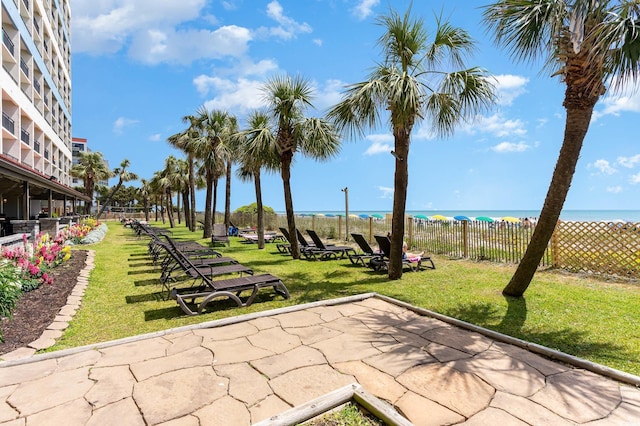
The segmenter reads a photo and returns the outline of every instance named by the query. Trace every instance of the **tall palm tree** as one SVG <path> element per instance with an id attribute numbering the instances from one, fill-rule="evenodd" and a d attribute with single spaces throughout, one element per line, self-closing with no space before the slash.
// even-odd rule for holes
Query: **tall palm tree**
<path id="1" fill-rule="evenodd" d="M 286 75 L 272 77 L 262 88 L 264 100 L 270 113 L 276 122 L 276 144 L 280 159 L 280 171 L 283 182 L 285 205 L 288 227 L 290 235 L 296 235 L 293 202 L 291 192 L 291 166 L 295 153 L 299 151 L 303 155 L 319 160 L 326 160 L 336 155 L 340 148 L 340 138 L 332 125 L 324 119 L 312 117 L 308 118 L 304 116 L 305 109 L 313 106 L 311 102 L 312 98 L 312 88 L 309 82 L 299 76 L 293 77 Z M 300 254 L 296 238 L 292 238 L 291 247 L 293 258 L 298 259 Z"/>
<path id="2" fill-rule="evenodd" d="M 226 165 L 226 169 L 225 173 L 226 177 L 225 196 L 225 203 L 224 222 L 228 230 L 230 225 L 231 205 L 231 188 L 232 166 L 234 162 L 236 153 L 235 152 L 234 147 L 238 145 L 240 141 L 234 141 L 234 138 L 238 137 L 238 124 L 236 116 L 229 116 L 228 126 L 229 128 L 229 136 L 225 158 Z"/>
<path id="3" fill-rule="evenodd" d="M 116 184 L 108 195 L 99 212 L 97 216 L 98 221 L 106 209 L 110 204 L 114 196 L 122 186 L 124 182 L 128 182 L 138 179 L 138 175 L 126 169 L 130 166 L 130 161 L 127 159 L 125 159 L 121 162 L 120 167 L 115 168 L 112 173 L 113 176 L 118 176 L 118 183 Z"/>
<path id="4" fill-rule="evenodd" d="M 200 136 L 199 120 L 197 116 L 187 115 L 182 120 L 190 125 L 185 131 L 177 133 L 168 137 L 167 140 L 171 145 L 184 151 L 187 155 L 188 170 L 189 190 L 189 209 L 185 204 L 185 215 L 188 209 L 191 215 L 185 217 L 187 226 L 191 231 L 195 231 L 196 227 L 196 198 L 195 193 L 196 189 L 195 180 L 195 150 L 196 142 Z"/>
<path id="5" fill-rule="evenodd" d="M 145 221 L 149 223 L 149 202 L 150 198 L 151 190 L 150 182 L 144 178 L 140 180 L 142 185 L 138 188 L 138 196 L 142 199 L 145 217 Z"/>
<path id="6" fill-rule="evenodd" d="M 515 59 L 528 61 L 543 58 L 550 75 L 559 76 L 566 86 L 563 106 L 567 109 L 563 142 L 538 222 L 526 251 L 511 280 L 503 290 L 503 294 L 516 297 L 522 296 L 531 282 L 557 223 L 570 187 L 585 136 L 588 130 L 594 106 L 605 92 L 607 83 L 613 82 L 612 90 L 617 91 L 623 89 L 627 83 L 637 81 L 640 69 L 640 5 L 638 1 L 582 0 L 500 0 L 484 8 L 484 21 L 495 36 L 497 44 L 508 48 Z"/>
<path id="7" fill-rule="evenodd" d="M 227 112 L 220 110 L 208 111 L 205 107 L 200 107 L 197 112 L 198 120 L 198 127 L 200 130 L 200 137 L 195 141 L 194 150 L 195 155 L 204 169 L 206 187 L 203 238 L 210 238 L 212 235 L 213 223 L 215 212 L 215 205 L 212 200 L 213 196 L 214 186 L 217 193 L 217 180 L 224 172 L 224 161 L 226 150 L 225 141 L 230 137 L 229 116 Z"/>
<path id="8" fill-rule="evenodd" d="M 425 120 L 433 133 L 439 136 L 450 136 L 459 122 L 474 116 L 494 101 L 493 87 L 485 71 L 477 67 L 467 68 L 463 60 L 473 51 L 474 43 L 468 32 L 438 18 L 431 42 L 422 19 L 412 19 L 409 8 L 402 17 L 393 10 L 378 19 L 378 24 L 385 28 L 385 33 L 378 39 L 378 45 L 382 48 L 384 61 L 373 69 L 368 80 L 348 86 L 342 100 L 330 110 L 329 115 L 340 129 L 348 129 L 352 135 L 363 134 L 366 129 L 373 129 L 380 124 L 381 115 L 388 116 L 394 138 L 395 173 L 390 262 L 388 275 L 390 279 L 399 279 L 402 275 L 402 251 L 407 188 L 408 184 L 408 158 L 412 130 L 419 121 Z"/>
<path id="9" fill-rule="evenodd" d="M 264 233 L 264 215 L 261 186 L 261 169 L 275 172 L 278 168 L 279 159 L 276 147 L 276 139 L 268 115 L 259 111 L 253 111 L 247 118 L 247 129 L 240 132 L 235 140 L 238 144 L 235 149 L 237 153 L 240 166 L 237 171 L 237 176 L 244 181 L 253 181 L 256 195 L 258 248 L 263 250 L 265 246 Z"/>
<path id="10" fill-rule="evenodd" d="M 74 177 L 83 180 L 84 188 L 84 193 L 90 198 L 90 202 L 85 208 L 85 213 L 90 215 L 93 202 L 96 184 L 100 181 L 111 177 L 111 172 L 107 167 L 102 153 L 98 152 L 81 152 L 79 155 L 79 159 L 78 164 L 74 165 L 69 173 Z"/>

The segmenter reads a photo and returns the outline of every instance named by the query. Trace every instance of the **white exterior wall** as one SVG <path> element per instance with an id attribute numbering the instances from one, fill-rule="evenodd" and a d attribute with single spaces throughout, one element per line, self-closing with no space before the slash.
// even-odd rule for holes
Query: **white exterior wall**
<path id="1" fill-rule="evenodd" d="M 2 131 L 0 142 L 0 152 L 23 165 L 47 176 L 53 176 L 62 184 L 71 185 L 70 171 L 72 163 L 71 142 L 71 65 L 70 38 L 70 9 L 69 0 L 2 0 L 2 67 L 0 71 L 0 88 L 2 92 L 2 104 L 0 108 L 3 114 Z M 14 122 L 11 130 L 10 120 Z"/>

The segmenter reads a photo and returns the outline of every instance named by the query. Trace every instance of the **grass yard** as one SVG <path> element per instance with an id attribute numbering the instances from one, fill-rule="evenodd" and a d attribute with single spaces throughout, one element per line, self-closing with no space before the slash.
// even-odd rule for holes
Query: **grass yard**
<path id="1" fill-rule="evenodd" d="M 281 278 L 291 293 L 291 299 L 285 300 L 269 291 L 263 291 L 253 304 L 246 308 L 238 308 L 233 304 L 220 301 L 218 309 L 199 316 L 186 316 L 173 299 L 165 300 L 158 278 L 160 274 L 146 255 L 147 237 L 138 238 L 131 229 L 125 228 L 118 222 L 109 222 L 109 231 L 103 241 L 95 245 L 78 247 L 96 250 L 95 265 L 82 305 L 64 335 L 50 351 L 74 347 L 257 311 L 369 292 L 377 292 L 431 310 L 637 375 L 640 374 L 640 285 L 607 282 L 558 272 L 539 272 L 522 299 L 506 298 L 500 293 L 516 267 L 434 257 L 437 269 L 404 274 L 400 281 L 387 281 L 386 274 L 374 272 L 367 268 L 351 265 L 348 259 L 317 262 L 293 259 L 277 252 L 274 244 L 267 244 L 265 251 L 258 250 L 255 244 L 243 244 L 233 237 L 231 247 L 220 248 L 224 255 L 233 257 L 260 273 L 270 273 Z M 193 234 L 180 225 L 173 229 L 174 238 L 181 240 L 196 240 L 206 245 L 209 241 L 201 239 L 201 230 Z"/>

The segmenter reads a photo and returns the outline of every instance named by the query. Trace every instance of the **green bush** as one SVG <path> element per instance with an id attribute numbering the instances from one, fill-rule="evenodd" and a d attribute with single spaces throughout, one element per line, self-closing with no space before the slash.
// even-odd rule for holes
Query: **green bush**
<path id="1" fill-rule="evenodd" d="M 0 317 L 9 317 L 22 291 L 21 290 L 21 269 L 7 261 L 3 260 L 0 263 Z"/>

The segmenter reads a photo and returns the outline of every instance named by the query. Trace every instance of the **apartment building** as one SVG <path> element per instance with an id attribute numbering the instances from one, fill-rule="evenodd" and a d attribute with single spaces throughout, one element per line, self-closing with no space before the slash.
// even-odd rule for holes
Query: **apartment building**
<path id="1" fill-rule="evenodd" d="M 70 24 L 70 0 L 2 0 L 2 68 L 0 72 L 0 87 L 2 94 L 2 132 L 0 140 L 0 215 L 10 218 L 27 220 L 44 211 L 61 215 L 75 209 L 76 202 L 89 200 L 86 196 L 73 189 L 70 173 L 72 165 L 72 132 Z"/>
<path id="2" fill-rule="evenodd" d="M 72 166 L 78 164 L 80 159 L 80 154 L 83 153 L 92 152 L 88 145 L 88 141 L 86 138 L 72 137 Z M 83 184 L 82 180 L 77 178 L 71 177 L 71 183 L 73 187 L 82 186 Z M 98 185 L 109 186 L 108 178 L 97 182 Z M 106 160 L 104 160 L 105 167 L 109 170 L 109 162 Z"/>

